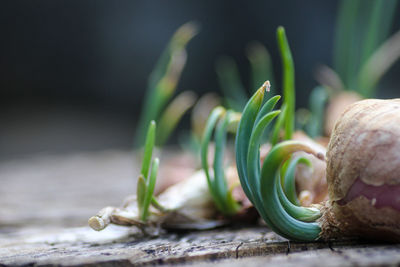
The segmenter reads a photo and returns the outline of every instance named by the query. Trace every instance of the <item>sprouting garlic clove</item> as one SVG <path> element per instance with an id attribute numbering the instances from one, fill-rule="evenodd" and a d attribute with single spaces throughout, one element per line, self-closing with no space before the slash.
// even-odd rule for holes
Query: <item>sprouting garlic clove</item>
<path id="1" fill-rule="evenodd" d="M 146 224 L 140 220 L 135 196 L 131 196 L 127 198 L 121 208 L 109 207 L 104 208 L 96 215 L 89 219 L 89 226 L 95 230 L 99 231 L 103 229 L 111 223 L 119 225 L 130 226 L 135 226 L 146 232 L 148 228 L 157 230 L 159 225 L 164 228 L 195 229 L 203 229 L 216 227 L 226 222 L 216 219 L 217 212 L 210 194 L 209 194 L 207 182 L 203 170 L 196 172 L 191 176 L 169 187 L 157 197 L 160 204 L 167 211 L 163 212 L 158 210 L 151 206 L 150 209 L 150 215 Z"/>
<path id="2" fill-rule="evenodd" d="M 400 241 L 400 107 L 400 99 L 384 100 L 370 99 L 357 102 L 347 108 L 340 117 L 335 125 L 327 151 L 327 178 L 330 200 L 325 204 L 324 215 L 320 221 L 322 228 L 322 236 L 327 239 L 337 235 L 355 236 L 372 239 Z"/>
<path id="3" fill-rule="evenodd" d="M 400 99 L 384 100 L 369 99 L 357 102 L 346 109 L 336 124 L 328 147 L 327 158 L 328 162 L 327 171 L 327 178 L 328 182 L 332 188 L 330 198 L 332 200 L 338 200 L 344 198 L 350 187 L 358 177 L 367 184 L 378 186 L 385 184 L 395 185 L 400 183 L 400 178 L 399 174 L 400 166 Z"/>

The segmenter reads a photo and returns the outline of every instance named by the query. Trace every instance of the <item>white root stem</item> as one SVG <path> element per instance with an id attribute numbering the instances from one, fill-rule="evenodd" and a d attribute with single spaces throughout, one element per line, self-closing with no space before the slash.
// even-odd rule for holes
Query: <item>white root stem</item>
<path id="1" fill-rule="evenodd" d="M 115 208 L 113 207 L 106 207 L 99 211 L 100 212 L 96 215 L 91 217 L 88 221 L 89 226 L 93 229 L 97 231 L 101 231 L 102 230 L 110 224 L 111 220 L 111 215 L 115 212 Z"/>

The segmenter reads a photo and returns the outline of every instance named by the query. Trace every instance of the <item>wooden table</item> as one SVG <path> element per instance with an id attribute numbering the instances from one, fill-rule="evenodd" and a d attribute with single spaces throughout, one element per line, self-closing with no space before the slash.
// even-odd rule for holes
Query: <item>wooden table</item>
<path id="1" fill-rule="evenodd" d="M 400 244 L 371 244 L 354 241 L 301 243 L 289 242 L 271 232 L 264 226 L 233 226 L 205 231 L 191 232 L 166 233 L 156 238 L 145 238 L 134 228 L 112 226 L 101 232 L 95 232 L 86 226 L 87 219 L 103 207 L 109 205 L 118 206 L 125 197 L 135 191 L 135 159 L 130 152 L 118 151 L 102 151 L 69 155 L 45 156 L 2 162 L 0 166 L 0 266 L 56 265 L 75 266 L 151 265 L 158 264 L 172 265 L 229 266 L 265 266 L 265 264 L 290 266 L 314 266 L 391 265 L 395 266 L 400 264 Z"/>

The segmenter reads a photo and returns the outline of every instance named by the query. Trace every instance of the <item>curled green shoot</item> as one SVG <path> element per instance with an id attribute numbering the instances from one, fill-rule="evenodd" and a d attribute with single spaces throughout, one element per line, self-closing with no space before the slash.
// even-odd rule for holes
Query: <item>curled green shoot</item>
<path id="1" fill-rule="evenodd" d="M 297 157 L 288 161 L 288 165 L 286 170 L 283 175 L 283 186 L 285 194 L 290 202 L 295 205 L 300 206 L 300 203 L 297 197 L 296 187 L 295 182 L 295 174 L 296 168 L 298 164 L 304 164 L 308 166 L 309 167 L 311 167 L 311 161 L 306 158 L 302 157 Z"/>
<path id="2" fill-rule="evenodd" d="M 238 114 L 231 110 L 226 110 L 222 107 L 218 106 L 212 111 L 207 121 L 201 144 L 201 163 L 206 176 L 209 189 L 217 208 L 225 215 L 229 216 L 234 215 L 240 210 L 240 206 L 233 197 L 231 190 L 229 190 L 224 173 L 224 165 L 223 161 L 228 129 L 231 124 L 236 124 L 240 117 Z M 213 168 L 213 175 L 210 173 L 208 163 L 208 149 L 214 128 L 215 128 L 214 140 L 215 142 L 215 148 Z"/>
<path id="3" fill-rule="evenodd" d="M 265 90 L 266 88 L 262 85 L 250 99 L 243 110 L 242 117 L 239 123 L 236 138 L 235 148 L 237 169 L 241 185 L 246 195 L 269 226 L 279 234 L 282 234 L 272 223 L 264 213 L 263 205 L 259 189 L 256 184 L 251 182 L 260 179 L 258 179 L 260 171 L 259 146 L 254 144 L 251 146 L 257 149 L 256 153 L 252 154 L 258 159 L 251 162 L 246 161 L 249 154 L 250 140 L 257 117 L 262 106 Z M 273 97 L 268 101 L 273 101 Z"/>
<path id="4" fill-rule="evenodd" d="M 255 125 L 251 134 L 247 156 L 247 169 L 256 171 L 254 172 L 249 172 L 250 183 L 255 185 L 257 188 L 259 185 L 259 180 L 256 178 L 259 177 L 260 171 L 260 166 L 258 161 L 259 159 L 259 150 L 260 144 L 262 140 L 263 133 L 265 129 L 270 123 L 280 112 L 280 110 L 275 111 L 271 111 L 277 101 L 280 97 L 276 97 L 270 102 L 275 102 L 270 104 L 271 110 L 267 113 L 261 117 L 259 121 L 255 120 Z M 269 104 L 271 103 L 266 102 Z"/>
<path id="5" fill-rule="evenodd" d="M 283 75 L 283 100 L 286 107 L 285 111 L 283 115 L 285 119 L 284 120 L 284 125 L 285 133 L 284 140 L 290 140 L 293 134 L 295 123 L 295 83 L 294 64 L 288 41 L 283 27 L 278 27 L 277 31 L 277 35 L 278 45 L 282 61 Z"/>
<path id="6" fill-rule="evenodd" d="M 262 138 L 261 137 L 263 132 L 273 118 L 279 115 L 279 111 L 271 111 L 279 97 L 274 97 L 264 104 L 271 106 L 267 108 L 262 107 L 263 97 L 265 89 L 260 88 L 249 101 L 243 111 L 237 132 L 235 148 L 236 152 L 236 160 L 238 172 L 241 184 L 248 198 L 256 208 L 264 220 L 272 230 L 283 236 L 293 240 L 315 240 L 319 237 L 320 227 L 314 221 L 320 216 L 319 211 L 314 208 L 299 207 L 291 203 L 286 197 L 281 187 L 280 180 L 280 170 L 284 162 L 289 158 L 291 154 L 297 151 L 302 151 L 317 154 L 304 143 L 292 141 L 286 141 L 278 144 L 273 147 L 267 156 L 261 168 L 260 165 L 260 156 L 259 149 Z M 259 115 L 261 111 L 265 114 Z"/>
<path id="7" fill-rule="evenodd" d="M 250 138 L 254 124 L 256 120 L 257 116 L 262 105 L 266 88 L 265 84 L 256 91 L 256 92 L 250 99 L 246 105 L 242 114 L 242 117 L 239 124 L 236 136 L 235 147 L 237 168 L 241 185 L 247 197 L 254 203 L 251 185 L 249 184 L 247 170 L 247 157 L 249 146 Z"/>
<path id="8" fill-rule="evenodd" d="M 311 168 L 311 161 L 306 158 L 302 157 L 296 157 L 290 159 L 285 162 L 286 167 L 284 172 L 281 171 L 281 179 L 277 179 L 278 186 L 277 184 L 278 195 L 281 202 L 285 210 L 293 217 L 299 220 L 308 222 L 313 221 L 319 218 L 321 214 L 319 209 L 315 208 L 309 208 L 301 207 L 297 195 L 295 185 L 295 174 L 296 168 L 298 164 L 304 164 Z"/>
<path id="9" fill-rule="evenodd" d="M 304 207 L 297 205 L 293 204 L 287 197 L 285 193 L 282 188 L 281 179 L 277 178 L 279 179 L 276 179 L 277 185 L 277 190 L 279 199 L 285 211 L 291 216 L 301 221 L 308 222 L 312 222 L 319 218 L 321 215 L 321 213 L 319 209 L 311 207 Z"/>
<path id="10" fill-rule="evenodd" d="M 260 179 L 261 179 L 259 188 L 263 204 L 262 208 L 264 209 L 263 215 L 267 217 L 263 219 L 271 222 L 273 226 L 269 225 L 272 229 L 277 228 L 281 235 L 289 239 L 305 241 L 312 241 L 318 239 L 321 230 L 318 224 L 314 222 L 302 222 L 305 221 L 315 221 L 319 216 L 318 211 L 313 208 L 300 207 L 305 210 L 302 212 L 292 210 L 285 205 L 291 202 L 287 200 L 284 204 L 279 196 L 280 177 L 279 177 L 281 165 L 289 158 L 292 153 L 300 151 L 316 154 L 309 146 L 303 143 L 295 141 L 284 141 L 273 147 L 264 161 L 262 166 Z M 298 207 L 292 204 L 291 208 Z"/>
<path id="11" fill-rule="evenodd" d="M 147 221 L 149 214 L 149 208 L 152 203 L 159 209 L 163 210 L 153 195 L 159 166 L 159 161 L 158 157 L 152 160 L 152 155 L 155 141 L 156 125 L 155 121 L 151 121 L 148 129 L 145 143 L 144 152 L 141 171 L 137 184 L 137 201 L 139 213 L 139 217 L 143 222 Z"/>

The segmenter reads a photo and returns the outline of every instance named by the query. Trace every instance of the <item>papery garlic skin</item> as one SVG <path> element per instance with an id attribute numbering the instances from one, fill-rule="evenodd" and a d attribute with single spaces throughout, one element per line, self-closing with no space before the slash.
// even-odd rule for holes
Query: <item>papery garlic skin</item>
<path id="1" fill-rule="evenodd" d="M 324 215 L 320 221 L 322 228 L 322 237 L 329 238 L 336 235 L 357 236 L 372 239 L 391 240 L 400 241 L 400 194 L 396 194 L 400 189 L 400 99 L 386 100 L 369 99 L 357 102 L 348 107 L 337 121 L 334 128 L 327 151 L 327 179 L 329 191 L 329 200 L 326 205 Z"/>

